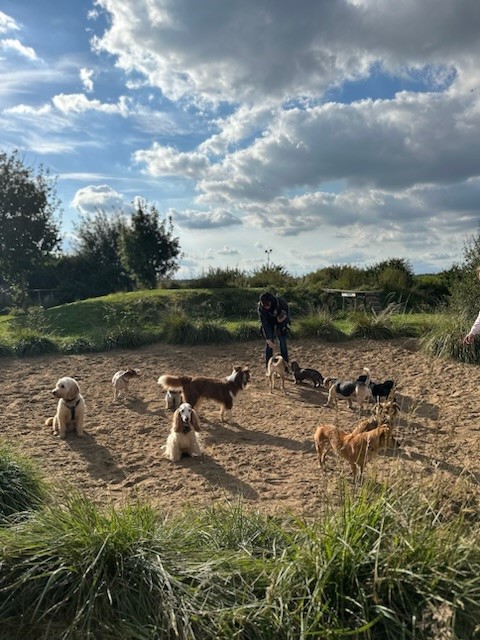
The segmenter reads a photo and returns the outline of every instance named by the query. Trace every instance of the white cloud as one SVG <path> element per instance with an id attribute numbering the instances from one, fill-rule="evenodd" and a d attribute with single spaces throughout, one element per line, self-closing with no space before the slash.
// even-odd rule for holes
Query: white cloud
<path id="1" fill-rule="evenodd" d="M 19 40 L 15 39 L 0 39 L 0 45 L 3 50 L 12 50 L 24 57 L 30 60 L 37 60 L 37 56 L 34 49 L 26 46 L 22 44 Z"/>
<path id="2" fill-rule="evenodd" d="M 239 251 L 227 245 L 225 245 L 222 249 L 218 251 L 219 256 L 220 255 L 229 256 L 234 256 L 239 255 Z"/>
<path id="3" fill-rule="evenodd" d="M 117 192 L 109 186 L 104 184 L 95 186 L 91 185 L 80 189 L 76 192 L 72 202 L 72 206 L 78 209 L 82 213 L 93 213 L 98 210 L 103 210 L 107 211 L 118 210 L 124 208 L 126 203 L 123 195 Z"/>
<path id="4" fill-rule="evenodd" d="M 174 209 L 170 209 L 167 214 L 172 216 L 175 223 L 179 224 L 181 227 L 189 229 L 212 229 L 225 227 L 229 227 L 242 224 L 242 222 L 228 211 L 222 210 L 217 210 L 206 212 L 191 210 L 186 210 L 181 212 Z"/>
<path id="5" fill-rule="evenodd" d="M 119 114 L 125 117 L 128 113 L 127 99 L 121 97 L 117 103 L 103 103 L 96 99 L 90 100 L 83 94 L 62 94 L 54 95 L 52 102 L 57 109 L 63 113 L 75 113 L 79 114 L 90 110 L 97 111 L 109 114 Z"/>
<path id="6" fill-rule="evenodd" d="M 209 165 L 209 160 L 203 153 L 197 152 L 180 152 L 171 147 L 163 147 L 155 142 L 149 150 L 138 150 L 134 155 L 135 162 L 146 164 L 148 173 L 153 176 L 166 176 L 170 175 L 188 178 L 197 178 L 204 174 Z"/>
<path id="7" fill-rule="evenodd" d="M 7 33 L 11 31 L 16 31 L 20 29 L 18 23 L 10 16 L 1 11 L 0 12 L 0 33 Z"/>
<path id="8" fill-rule="evenodd" d="M 93 81 L 94 71 L 90 69 L 84 67 L 80 69 L 80 78 L 82 82 L 84 89 L 89 93 L 93 91 L 94 87 Z"/>

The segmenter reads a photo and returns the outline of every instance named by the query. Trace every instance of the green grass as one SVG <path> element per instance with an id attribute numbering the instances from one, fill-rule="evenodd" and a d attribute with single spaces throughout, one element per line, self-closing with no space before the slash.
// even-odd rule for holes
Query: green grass
<path id="1" fill-rule="evenodd" d="M 114 294 L 99 298 L 85 300 L 48 309 L 33 307 L 25 314 L 0 317 L 0 356 L 25 357 L 50 353 L 84 353 L 105 351 L 120 348 L 132 348 L 156 342 L 175 344 L 223 344 L 234 341 L 258 340 L 260 336 L 259 323 L 256 313 L 257 290 L 228 288 L 208 290 L 167 289 Z M 294 316 L 291 331 L 291 338 L 310 338 L 321 341 L 334 342 L 353 338 L 388 339 L 396 337 L 413 337 L 422 339 L 425 350 L 433 355 L 475 363 L 480 361 L 475 348 L 463 349 L 460 343 L 466 330 L 464 321 L 458 322 L 447 313 L 429 314 L 401 313 L 392 306 L 380 314 L 353 312 L 332 317 L 326 312 L 310 308 L 308 313 Z"/>
<path id="2" fill-rule="evenodd" d="M 480 618 L 480 528 L 476 520 L 461 516 L 470 497 L 467 490 L 455 485 L 415 485 L 392 477 L 390 486 L 370 481 L 357 489 L 339 479 L 340 506 L 328 505 L 315 521 L 302 521 L 292 515 L 269 517 L 238 504 L 183 511 L 165 519 L 148 505 L 138 503 L 119 509 L 100 509 L 78 494 L 49 505 L 22 524 L 0 530 L 0 594 L 1 638 L 38 640 L 42 638 L 121 640 L 156 640 L 160 638 L 222 640 L 237 638 L 268 640 L 295 640 L 305 638 L 351 638 L 377 640 L 460 638 L 467 640 L 479 637 L 476 627 Z"/>
<path id="3" fill-rule="evenodd" d="M 39 473 L 30 460 L 18 454 L 8 445 L 0 442 L 0 522 L 3 526 L 14 518 L 24 517 L 29 512 L 38 508 L 46 498 L 46 486 Z"/>

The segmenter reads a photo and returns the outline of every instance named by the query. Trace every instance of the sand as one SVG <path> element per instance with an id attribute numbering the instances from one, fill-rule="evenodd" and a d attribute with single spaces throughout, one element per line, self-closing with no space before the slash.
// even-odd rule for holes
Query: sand
<path id="1" fill-rule="evenodd" d="M 313 444 L 313 433 L 318 423 L 332 423 L 349 430 L 358 419 L 358 411 L 341 401 L 337 410 L 325 407 L 327 391 L 287 380 L 285 396 L 278 389 L 271 395 L 265 374 L 262 341 L 230 345 L 185 347 L 156 344 L 137 349 L 95 354 L 39 357 L 21 360 L 1 359 L 0 436 L 34 461 L 44 476 L 58 488 L 77 487 L 97 504 L 121 506 L 139 497 L 168 513 L 184 505 L 198 507 L 215 502 L 242 503 L 266 513 L 292 512 L 309 517 L 320 512 L 342 476 L 351 482 L 348 464 L 330 456 L 326 472 L 319 470 Z M 426 480 L 470 483 L 472 494 L 477 494 L 480 457 L 478 443 L 480 424 L 480 367 L 434 359 L 420 352 L 414 339 L 386 341 L 362 340 L 331 344 L 302 340 L 290 341 L 290 359 L 319 370 L 323 375 L 347 378 L 360 374 L 366 365 L 377 382 L 392 378 L 398 382 L 396 396 L 402 410 L 395 422 L 395 434 L 401 445 L 398 451 L 379 456 L 367 466 L 366 476 L 380 482 L 395 482 L 402 476 L 410 483 L 421 483 Z M 220 422 L 218 405 L 207 401 L 199 407 L 203 456 L 172 463 L 163 456 L 163 447 L 171 426 L 172 413 L 165 408 L 164 393 L 156 382 L 161 373 L 180 373 L 225 378 L 236 364 L 251 366 L 252 383 L 236 398 L 230 422 Z M 85 435 L 82 439 L 70 432 L 65 440 L 59 440 L 43 422 L 55 412 L 56 401 L 51 392 L 58 377 L 71 376 L 78 380 L 86 405 Z M 130 382 L 129 397 L 114 402 L 111 380 L 115 371 L 129 366 L 141 369 L 141 377 Z"/>

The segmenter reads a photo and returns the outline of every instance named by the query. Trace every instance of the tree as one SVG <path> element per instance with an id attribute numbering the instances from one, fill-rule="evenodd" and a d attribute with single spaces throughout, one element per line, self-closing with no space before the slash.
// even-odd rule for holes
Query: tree
<path id="1" fill-rule="evenodd" d="M 54 217 L 59 205 L 55 189 L 55 182 L 41 166 L 36 173 L 33 168 L 25 166 L 16 151 L 9 155 L 0 151 L 0 276 L 18 292 L 18 303 L 24 308 L 27 303 L 28 283 L 29 275 L 37 268 L 42 266 L 60 244 L 58 224 Z"/>
<path id="2" fill-rule="evenodd" d="M 148 205 L 143 199 L 137 199 L 134 204 L 135 209 L 132 215 L 131 224 L 121 229 L 119 242 L 121 261 L 127 272 L 139 287 L 151 289 L 155 288 L 159 279 L 169 277 L 179 269 L 178 260 L 181 254 L 178 237 L 173 237 L 173 226 L 171 218 L 161 220 L 158 212 L 154 205 Z"/>
<path id="3" fill-rule="evenodd" d="M 73 280 L 81 283 L 81 293 L 78 297 L 93 297 L 124 290 L 132 290 L 132 281 L 126 272 L 121 261 L 119 245 L 121 232 L 126 227 L 127 223 L 124 213 L 118 212 L 111 215 L 102 210 L 98 210 L 93 214 L 83 214 L 80 224 L 76 225 L 76 240 L 74 254 L 75 260 L 66 266 L 72 271 L 71 276 Z M 74 272 L 78 267 L 78 273 Z"/>

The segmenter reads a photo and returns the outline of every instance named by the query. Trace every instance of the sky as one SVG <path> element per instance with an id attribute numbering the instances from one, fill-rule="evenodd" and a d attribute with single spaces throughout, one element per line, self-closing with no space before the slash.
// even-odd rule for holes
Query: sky
<path id="1" fill-rule="evenodd" d="M 62 203 L 61 226 L 64 252 L 75 247 L 75 230 L 86 213 L 129 211 L 138 196 L 155 205 L 162 217 L 171 218 L 183 252 L 178 277 L 193 277 L 217 268 L 233 268 L 250 273 L 266 265 L 281 265 L 294 277 L 333 265 L 348 264 L 363 268 L 390 258 L 408 259 L 416 273 L 436 273 L 462 261 L 465 244 L 480 228 L 480 0 L 155 0 L 0 0 L 0 151 L 19 151 L 26 165 L 46 168 L 57 178 L 57 193 Z"/>

